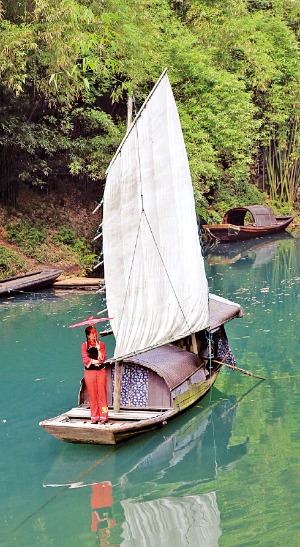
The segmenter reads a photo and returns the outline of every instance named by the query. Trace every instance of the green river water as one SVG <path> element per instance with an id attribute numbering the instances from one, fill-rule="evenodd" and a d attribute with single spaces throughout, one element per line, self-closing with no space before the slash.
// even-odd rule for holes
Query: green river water
<path id="1" fill-rule="evenodd" d="M 59 414 L 77 404 L 77 395 L 82 372 L 80 345 L 84 338 L 83 328 L 67 329 L 68 325 L 93 315 L 105 307 L 104 297 L 93 293 L 63 293 L 51 291 L 2 299 L 0 306 L 1 349 L 0 426 L 1 455 L 0 464 L 0 545 L 27 547 L 35 545 L 59 547 L 104 546 L 109 547 L 254 546 L 300 546 L 300 428 L 299 419 L 300 397 L 299 339 L 300 285 L 300 238 L 283 237 L 259 240 L 238 245 L 220 246 L 207 250 L 207 274 L 211 291 L 240 303 L 244 309 L 244 318 L 231 321 L 226 329 L 238 366 L 264 377 L 296 376 L 294 378 L 263 381 L 223 369 L 210 393 L 194 407 L 159 431 L 140 437 L 116 447 L 73 445 L 56 440 L 38 426 L 40 420 Z M 113 354 L 113 340 L 106 337 L 108 356 Z"/>

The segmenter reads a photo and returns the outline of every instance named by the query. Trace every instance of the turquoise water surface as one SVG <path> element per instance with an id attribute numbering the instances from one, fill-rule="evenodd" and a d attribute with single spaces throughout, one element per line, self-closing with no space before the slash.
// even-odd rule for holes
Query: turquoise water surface
<path id="1" fill-rule="evenodd" d="M 104 297 L 93 293 L 60 293 L 52 291 L 10 297 L 0 302 L 1 353 L 0 472 L 0 545 L 28 547 L 34 545 L 61 547 L 100 546 L 140 547 L 218 546 L 300 546 L 300 430 L 299 321 L 300 239 L 283 236 L 273 239 L 254 240 L 250 243 L 213 246 L 206 250 L 208 279 L 211 291 L 240 303 L 244 309 L 244 318 L 231 321 L 226 330 L 239 367 L 268 378 L 294 376 L 290 378 L 263 381 L 223 369 L 210 393 L 192 409 L 160 430 L 115 447 L 74 445 L 56 440 L 39 427 L 39 421 L 58 414 L 77 404 L 77 395 L 82 372 L 80 345 L 84 338 L 84 328 L 68 329 L 68 325 L 94 315 L 106 306 Z M 113 351 L 113 339 L 105 338 L 109 356 Z"/>

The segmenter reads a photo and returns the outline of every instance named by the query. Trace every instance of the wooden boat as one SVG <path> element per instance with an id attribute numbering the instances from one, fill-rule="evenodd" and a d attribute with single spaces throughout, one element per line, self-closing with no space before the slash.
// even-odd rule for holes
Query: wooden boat
<path id="1" fill-rule="evenodd" d="M 108 424 L 91 424 L 87 393 L 83 383 L 79 401 L 80 406 L 58 416 L 40 423 L 50 434 L 62 440 L 77 443 L 114 444 L 162 426 L 192 405 L 207 393 L 216 379 L 221 366 L 212 357 L 219 361 L 222 357 L 217 340 L 221 333 L 228 344 L 222 325 L 232 318 L 243 314 L 241 306 L 216 296 L 209 295 L 201 247 L 199 240 L 194 198 L 188 162 L 178 114 L 170 84 L 165 70 L 125 136 L 108 169 L 103 201 L 103 251 L 108 315 L 115 340 L 114 356 L 106 362 L 109 411 Z"/>
<path id="2" fill-rule="evenodd" d="M 223 242 L 238 241 L 275 234 L 282 232 L 286 229 L 293 220 L 293 216 L 281 216 L 275 217 L 271 209 L 268 206 L 254 205 L 252 206 L 239 207 L 228 210 L 225 215 L 221 224 L 211 225 L 203 225 L 203 228 L 212 239 L 216 239 Z M 249 222 L 246 221 L 249 217 Z"/>
<path id="3" fill-rule="evenodd" d="M 209 448 L 215 445 L 218 460 L 217 464 L 218 474 L 230 464 L 231 467 L 247 453 L 248 443 L 246 436 L 243 442 L 233 445 L 229 442 L 232 435 L 232 428 L 239 402 L 234 395 L 229 395 L 214 388 L 211 402 L 203 402 L 203 408 L 200 413 L 195 407 L 189 411 L 187 415 L 177 418 L 163 432 L 163 437 L 158 430 L 155 435 L 145 435 L 142 442 L 134 442 L 134 460 L 132 456 L 132 443 L 124 443 L 121 451 L 115 450 L 105 453 L 108 457 L 103 458 L 95 465 L 95 452 L 86 453 L 87 459 L 78 458 L 78 453 L 67 450 L 61 450 L 56 460 L 52 464 L 43 481 L 43 487 L 62 487 L 69 486 L 73 488 L 90 485 L 101 480 L 110 481 L 121 486 L 125 485 L 126 493 L 129 484 L 133 485 L 142 481 L 166 483 L 174 483 L 170 491 L 175 491 L 175 483 L 182 488 L 182 483 L 193 485 L 194 481 L 206 483 L 215 479 L 216 466 L 214 461 L 206 457 L 207 451 L 203 452 L 197 449 L 199 445 L 206 443 Z M 241 399 L 247 396 L 253 389 L 253 385 L 250 390 L 243 395 Z M 147 461 L 151 465 L 144 465 Z"/>
<path id="4" fill-rule="evenodd" d="M 11 293 L 24 292 L 29 292 L 33 290 L 37 290 L 45 288 L 50 287 L 54 282 L 63 272 L 62 270 L 54 269 L 46 269 L 32 272 L 26 274 L 8 278 L 0 280 L 0 297 Z"/>
<path id="5" fill-rule="evenodd" d="M 188 351 L 174 344 L 168 344 L 131 357 L 123 360 L 123 375 L 127 377 L 126 390 L 121 400 L 122 404 L 120 410 L 113 410 L 113 397 L 114 367 L 113 362 L 107 362 L 107 386 L 109 409 L 109 423 L 102 425 L 96 426 L 90 422 L 90 413 L 88 393 L 83 378 L 78 399 L 79 405 L 56 417 L 45 420 L 39 424 L 49 433 L 63 441 L 78 443 L 105 444 L 116 444 L 140 434 L 166 425 L 169 421 L 194 404 L 206 394 L 215 381 L 220 369 L 220 364 L 212 359 L 209 365 L 206 355 L 206 346 L 197 355 L 193 351 Z M 244 313 L 239 305 L 214 295 L 210 295 L 209 302 L 211 324 L 210 331 L 212 342 L 214 341 L 214 336 L 225 323 L 236 317 L 241 317 Z M 147 401 L 146 405 L 141 407 L 137 402 L 143 399 Z M 147 378 L 142 389 L 138 388 L 143 378 Z M 191 340 L 185 340 L 188 344 Z"/>

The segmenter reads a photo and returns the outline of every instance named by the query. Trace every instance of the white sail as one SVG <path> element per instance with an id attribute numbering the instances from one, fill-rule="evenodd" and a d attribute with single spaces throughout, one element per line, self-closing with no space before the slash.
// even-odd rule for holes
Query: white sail
<path id="1" fill-rule="evenodd" d="M 107 171 L 107 180 L 104 195 L 103 220 L 103 243 L 107 306 L 116 342 L 115 359 L 170 342 L 207 327 L 209 323 L 208 308 L 208 289 L 201 249 L 199 242 L 192 185 L 187 156 L 177 109 L 167 74 L 164 72 L 121 144 Z"/>

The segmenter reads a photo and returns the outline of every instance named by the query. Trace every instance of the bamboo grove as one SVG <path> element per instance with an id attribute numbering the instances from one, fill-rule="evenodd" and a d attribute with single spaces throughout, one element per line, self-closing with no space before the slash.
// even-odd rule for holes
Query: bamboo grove
<path id="1" fill-rule="evenodd" d="M 125 130 L 127 95 L 134 93 L 136 110 L 163 69 L 167 66 L 175 94 L 188 151 L 198 211 L 206 215 L 213 205 L 222 214 L 225 208 L 238 204 L 263 203 L 267 198 L 284 210 L 296 205 L 299 194 L 299 157 L 300 67 L 299 44 L 300 22 L 300 0 L 132 0 L 35 0 L 3 1 L 0 6 L 0 201 L 6 205 L 16 205 L 20 183 L 42 188 L 53 187 L 67 179 L 87 192 L 94 182 L 104 181 L 106 167 Z M 217 220 L 210 211 L 211 220 Z"/>

